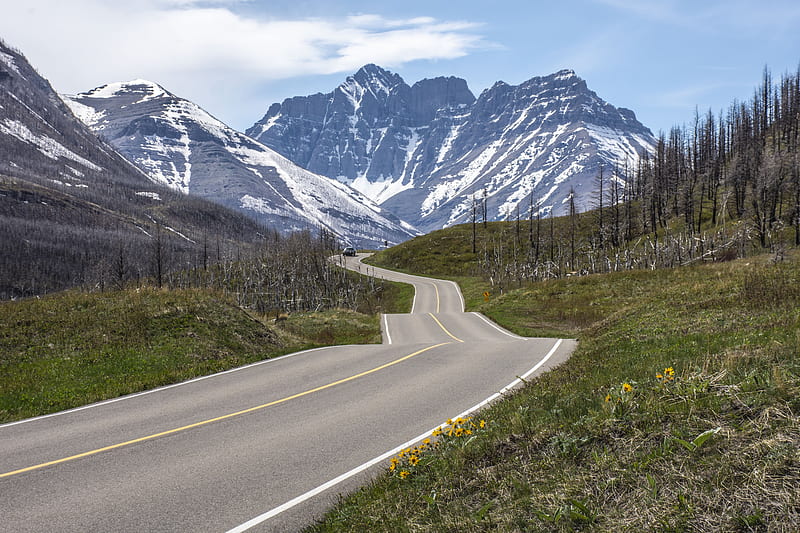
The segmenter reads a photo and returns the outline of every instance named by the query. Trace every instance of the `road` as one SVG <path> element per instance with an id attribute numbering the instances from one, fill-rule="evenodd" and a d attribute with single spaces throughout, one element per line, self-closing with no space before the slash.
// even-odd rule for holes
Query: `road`
<path id="1" fill-rule="evenodd" d="M 506 332 L 478 314 L 463 312 L 463 300 L 455 283 L 400 274 L 359 264 L 361 257 L 348 259 L 347 267 L 388 279 L 411 283 L 417 288 L 412 314 L 383 315 L 383 345 L 338 346 L 301 352 L 202 378 L 73 410 L 0 426 L 0 531 L 296 531 L 312 522 L 344 493 L 357 487 L 388 466 L 388 458 L 444 422 L 494 398 L 500 390 L 564 361 L 574 348 L 573 340 L 525 339 Z"/>

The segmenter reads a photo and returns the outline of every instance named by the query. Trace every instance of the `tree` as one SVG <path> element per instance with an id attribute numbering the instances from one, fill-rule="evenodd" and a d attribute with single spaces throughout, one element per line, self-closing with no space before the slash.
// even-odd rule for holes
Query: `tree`
<path id="1" fill-rule="evenodd" d="M 569 197 L 569 208 L 570 230 L 570 268 L 573 270 L 577 270 L 575 258 L 575 249 L 576 227 L 576 217 L 575 194 L 574 188 L 570 186 Z"/>
<path id="2" fill-rule="evenodd" d="M 158 288 L 162 288 L 163 284 L 164 262 L 164 249 L 162 235 L 161 224 L 156 222 L 156 228 L 153 246 L 153 262 L 154 272 L 156 279 L 156 284 Z"/>
<path id="3" fill-rule="evenodd" d="M 604 166 L 601 162 L 599 169 L 599 173 L 597 177 L 597 184 L 598 188 L 597 193 L 596 211 L 598 232 L 598 239 L 599 247 L 601 250 L 605 249 L 605 242 L 604 238 L 605 234 L 604 219 L 605 184 L 604 173 Z"/>
<path id="4" fill-rule="evenodd" d="M 472 252 L 473 254 L 477 253 L 476 246 L 476 238 L 477 232 L 476 228 L 477 222 L 477 203 L 474 193 L 472 199 Z"/>

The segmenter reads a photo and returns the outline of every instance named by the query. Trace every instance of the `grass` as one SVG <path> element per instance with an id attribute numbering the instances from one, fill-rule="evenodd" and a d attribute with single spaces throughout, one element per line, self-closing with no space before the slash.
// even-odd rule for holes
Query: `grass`
<path id="1" fill-rule="evenodd" d="M 370 485 L 344 499 L 309 531 L 795 531 L 800 517 L 800 269 L 797 253 L 786 262 L 772 266 L 766 257 L 670 270 L 638 271 L 550 281 L 511 291 L 483 303 L 479 279 L 465 289 L 475 306 L 519 334 L 553 333 L 582 340 L 570 361 L 477 415 L 489 423 L 485 431 L 420 454 L 414 470 L 402 478 L 390 470 Z"/>
<path id="2" fill-rule="evenodd" d="M 0 422 L 7 422 L 66 409 L 208 374 L 319 345 L 381 342 L 378 315 L 337 309 L 313 313 L 297 313 L 276 322 L 273 317 L 253 315 L 220 294 L 204 290 L 159 290 L 144 288 L 131 290 L 89 294 L 71 291 L 34 299 L 0 303 Z M 410 309 L 411 287 L 386 283 L 364 303 L 364 307 L 391 309 L 398 313 Z"/>

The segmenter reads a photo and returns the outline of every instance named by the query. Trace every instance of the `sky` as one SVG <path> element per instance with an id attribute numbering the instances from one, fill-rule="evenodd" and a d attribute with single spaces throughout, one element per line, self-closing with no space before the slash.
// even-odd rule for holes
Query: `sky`
<path id="1" fill-rule="evenodd" d="M 271 104 L 293 96 L 330 92 L 366 63 L 374 63 L 401 75 L 409 85 L 423 78 L 454 75 L 465 79 L 476 96 L 499 80 L 513 85 L 566 68 L 573 69 L 601 98 L 618 107 L 630 108 L 654 133 L 692 122 L 695 111 L 720 113 L 734 101 L 750 99 L 767 66 L 776 80 L 800 67 L 800 3 L 796 0 L 437 0 L 368 1 L 356 0 L 181 0 L 0 0 L 0 39 L 22 52 L 59 93 L 75 94 L 112 82 L 146 78 L 193 102 L 237 130 L 244 131 L 263 116 Z"/>

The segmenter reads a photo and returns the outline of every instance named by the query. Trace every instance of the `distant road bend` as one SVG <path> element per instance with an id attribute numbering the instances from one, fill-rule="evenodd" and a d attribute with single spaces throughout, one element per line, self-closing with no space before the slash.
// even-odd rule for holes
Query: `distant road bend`
<path id="1" fill-rule="evenodd" d="M 505 331 L 477 313 L 466 313 L 458 287 L 452 282 L 406 275 L 364 265 L 361 257 L 347 258 L 346 267 L 390 280 L 414 284 L 416 292 L 412 313 L 382 316 L 383 345 L 338 346 L 305 351 L 194 380 L 77 409 L 0 426 L 0 531 L 26 532 L 53 531 L 296 531 L 311 523 L 336 501 L 337 494 L 357 488 L 386 466 L 391 455 L 423 438 L 449 418 L 464 416 L 498 397 L 499 393 L 566 360 L 576 344 L 571 340 L 522 338 Z"/>

